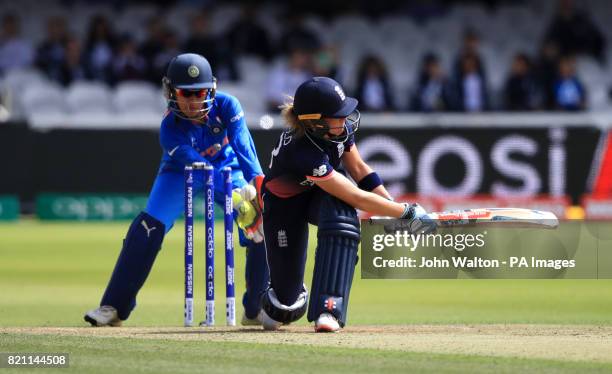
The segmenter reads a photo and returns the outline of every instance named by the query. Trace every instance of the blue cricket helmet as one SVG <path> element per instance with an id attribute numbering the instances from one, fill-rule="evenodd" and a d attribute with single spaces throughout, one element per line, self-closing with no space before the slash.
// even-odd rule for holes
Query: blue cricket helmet
<path id="1" fill-rule="evenodd" d="M 342 88 L 338 82 L 331 78 L 327 77 L 313 77 L 302 83 L 297 89 L 294 98 L 294 108 L 297 115 L 302 118 L 327 117 L 337 118 L 342 117 L 347 117 L 356 110 L 358 103 L 357 99 L 346 96 Z"/>
<path id="2" fill-rule="evenodd" d="M 341 143 L 345 141 L 358 130 L 360 122 L 360 114 L 357 109 L 358 101 L 357 99 L 347 96 L 338 82 L 328 77 L 313 77 L 303 83 L 298 87 L 294 96 L 293 109 L 298 119 L 304 126 L 306 133 L 314 137 L 329 141 L 336 143 Z M 333 135 L 329 133 L 330 128 L 328 123 L 324 119 L 325 117 L 338 118 L 345 118 L 344 129 L 344 133 L 340 135 Z"/>
<path id="3" fill-rule="evenodd" d="M 213 75 L 211 66 L 207 59 L 198 54 L 190 53 L 185 53 L 172 58 L 168 65 L 166 73 L 162 81 L 164 90 L 164 94 L 168 103 L 168 108 L 180 117 L 192 120 L 204 119 L 212 107 L 216 92 L 216 79 Z M 197 117 L 186 117 L 180 110 L 177 104 L 177 89 L 190 91 L 203 90 L 208 90 L 202 101 L 202 107 Z"/>

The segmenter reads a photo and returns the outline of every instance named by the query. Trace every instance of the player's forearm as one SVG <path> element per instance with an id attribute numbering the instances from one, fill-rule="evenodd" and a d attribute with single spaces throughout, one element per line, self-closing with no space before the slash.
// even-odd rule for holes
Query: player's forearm
<path id="1" fill-rule="evenodd" d="M 393 217 L 401 217 L 405 210 L 405 204 L 397 203 L 371 192 L 365 191 L 359 188 L 352 183 L 344 176 L 340 173 L 333 171 L 331 175 L 324 180 L 315 181 L 315 183 L 325 191 L 338 198 L 350 205 L 358 209 L 363 210 L 376 215 L 381 215 Z"/>
<path id="2" fill-rule="evenodd" d="M 197 152 L 193 147 L 186 145 L 182 145 L 172 149 L 167 152 L 172 159 L 184 165 L 189 165 L 195 162 L 201 162 L 210 163 L 206 159 Z"/>
<path id="3" fill-rule="evenodd" d="M 400 218 L 404 212 L 404 204 L 394 202 L 375 193 L 359 190 L 360 192 L 353 195 L 349 204 L 360 210 L 366 211 L 372 214 Z"/>
<path id="4" fill-rule="evenodd" d="M 368 175 L 369 174 L 373 172 L 373 170 L 367 164 L 362 162 L 363 163 L 358 163 L 350 168 L 348 170 L 351 177 L 354 181 L 358 182 Z"/>
<path id="5" fill-rule="evenodd" d="M 383 185 L 381 185 L 370 191 L 388 200 L 392 200 L 392 197 Z"/>
<path id="6" fill-rule="evenodd" d="M 354 181 L 356 181 L 361 189 L 372 192 L 388 200 L 392 199 L 386 188 L 382 184 L 382 180 L 378 179 L 381 184 L 373 188 L 371 187 L 363 186 L 363 180 L 373 173 L 379 178 L 377 174 L 375 174 L 372 168 L 362 160 L 355 147 L 351 154 L 347 154 L 344 156 L 345 166 Z"/>
<path id="7" fill-rule="evenodd" d="M 241 122 L 236 125 L 237 130 L 231 132 L 230 137 L 230 144 L 235 153 L 244 176 L 247 181 L 258 175 L 262 175 L 263 173 L 260 165 L 252 138 L 246 127 L 243 119 Z"/>
<path id="8" fill-rule="evenodd" d="M 356 174 L 359 177 L 352 176 L 354 180 L 358 182 L 359 187 L 363 190 L 372 192 L 388 200 L 392 200 L 392 198 L 382 183 L 382 180 L 378 176 L 367 164 L 363 163 L 364 167 L 360 168 Z M 372 174 L 375 175 L 378 180 L 376 183 L 381 183 L 375 187 L 371 186 L 373 178 L 367 183 L 363 183 L 365 179 L 370 178 Z"/>
<path id="9" fill-rule="evenodd" d="M 258 175 L 262 175 L 263 173 L 259 162 L 255 154 L 250 155 L 246 155 L 238 152 L 236 152 L 237 158 L 241 169 L 243 173 L 246 180 L 249 181 L 253 178 Z"/>

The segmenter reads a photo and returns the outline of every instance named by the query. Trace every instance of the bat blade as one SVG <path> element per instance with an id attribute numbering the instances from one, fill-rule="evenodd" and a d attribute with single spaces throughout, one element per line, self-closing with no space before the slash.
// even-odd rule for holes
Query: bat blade
<path id="1" fill-rule="evenodd" d="M 427 217 L 432 220 L 436 221 L 439 227 L 484 225 L 493 226 L 503 226 L 526 227 L 554 229 L 558 226 L 558 219 L 552 212 L 535 210 L 522 208 L 478 208 L 444 212 L 436 212 L 428 213 Z"/>

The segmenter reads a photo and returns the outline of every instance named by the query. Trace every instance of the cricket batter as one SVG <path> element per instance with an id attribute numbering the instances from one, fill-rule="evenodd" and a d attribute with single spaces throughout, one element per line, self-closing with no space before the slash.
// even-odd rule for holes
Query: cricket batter
<path id="1" fill-rule="evenodd" d="M 394 202 L 385 188 L 381 179 L 361 158 L 354 142 L 354 134 L 358 128 L 360 115 L 356 108 L 358 103 L 356 99 L 346 96 L 340 85 L 331 78 L 315 77 L 299 85 L 292 102 L 283 106 L 282 115 L 289 128 L 281 134 L 279 142 L 272 152 L 272 159 L 261 189 L 263 204 L 263 222 L 271 284 L 262 299 L 264 329 L 274 330 L 299 319 L 308 311 L 307 320 L 315 322 L 315 332 L 336 332 L 346 324 L 349 297 L 360 238 L 360 228 L 356 208 L 378 215 L 412 219 L 424 216 L 425 211 L 420 205 Z M 308 222 L 318 226 L 314 273 L 308 302 L 308 292 L 303 282 L 308 240 Z M 356 187 L 345 175 L 345 171 L 339 169 L 341 164 L 356 183 Z"/>
<path id="2" fill-rule="evenodd" d="M 244 200 L 238 191 L 248 185 L 248 181 L 262 179 L 262 172 L 251 136 L 248 130 L 240 103 L 235 97 L 216 90 L 216 81 L 208 61 L 200 55 L 188 53 L 179 55 L 170 61 L 166 75 L 163 79 L 163 87 L 168 107 L 161 124 L 160 141 L 163 152 L 160 167 L 145 209 L 133 221 L 124 240 L 122 249 L 99 307 L 86 313 L 84 319 L 94 326 L 118 326 L 127 319 L 136 305 L 136 297 L 150 272 L 165 235 L 184 211 L 184 166 L 198 161 L 214 166 L 216 198 L 218 204 L 224 205 L 222 169 L 228 166 L 232 168 L 232 177 L 235 190 L 233 197 L 235 210 L 234 215 L 240 229 L 240 244 L 246 247 L 246 291 L 243 298 L 244 314 L 241 323 L 245 325 L 261 323 L 261 297 L 268 285 L 269 279 L 262 231 L 261 216 L 249 200 Z M 194 192 L 202 193 L 204 185 L 203 176 L 194 180 Z"/>

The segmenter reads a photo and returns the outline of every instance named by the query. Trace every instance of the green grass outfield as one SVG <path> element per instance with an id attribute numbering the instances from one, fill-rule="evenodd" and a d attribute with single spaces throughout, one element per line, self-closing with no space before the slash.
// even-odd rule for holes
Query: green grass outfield
<path id="1" fill-rule="evenodd" d="M 184 372 L 207 368 L 216 371 L 314 371 L 320 364 L 333 372 L 386 370 L 395 372 L 407 369 L 436 372 L 477 371 L 481 372 L 526 370 L 543 371 L 612 371 L 612 354 L 609 360 L 566 360 L 562 357 L 551 359 L 473 354 L 408 352 L 406 347 L 388 349 L 332 346 L 328 344 L 282 345 L 282 339 L 265 339 L 261 342 L 224 341 L 223 336 L 211 344 L 205 333 L 188 344 L 178 339 L 123 337 L 41 334 L 10 330 L 14 327 L 83 327 L 82 314 L 97 305 L 112 270 L 129 223 L 42 223 L 32 220 L 0 224 L 0 352 L 71 352 L 72 369 L 80 372 L 109 370 L 134 371 L 147 367 L 167 372 Z M 612 326 L 612 280 L 361 280 L 358 267 L 351 296 L 349 328 L 336 337 L 360 326 L 388 326 L 387 332 L 392 332 L 395 325 L 458 325 L 500 324 L 581 325 L 606 329 L 599 341 L 612 346 L 612 341 L 607 329 Z M 177 227 L 167 236 L 152 273 L 139 296 L 137 308 L 125 327 L 182 327 L 183 299 L 183 232 L 178 221 Z M 200 319 L 204 314 L 204 260 L 202 223 L 196 232 L 195 277 L 196 316 Z M 224 324 L 224 284 L 222 236 L 218 234 L 216 263 L 217 325 Z M 244 291 L 244 251 L 236 246 L 237 296 Z M 312 239 L 305 281 L 309 286 L 312 271 L 313 245 Z M 306 322 L 304 317 L 294 334 L 306 334 Z M 267 336 L 257 330 L 246 333 Z"/>

